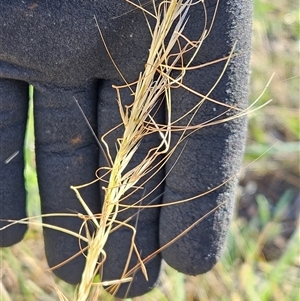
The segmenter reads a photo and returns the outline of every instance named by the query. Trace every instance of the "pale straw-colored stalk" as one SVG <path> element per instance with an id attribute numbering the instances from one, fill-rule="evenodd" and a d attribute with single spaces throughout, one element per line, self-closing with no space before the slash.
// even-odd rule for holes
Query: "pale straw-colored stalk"
<path id="1" fill-rule="evenodd" d="M 259 108 L 250 111 L 251 107 L 245 110 L 230 106 L 209 97 L 223 75 L 230 60 L 234 55 L 233 51 L 227 56 L 212 62 L 207 62 L 200 66 L 191 66 L 192 61 L 199 50 L 203 41 L 209 34 L 211 28 L 204 28 L 197 41 L 191 41 L 182 34 L 188 19 L 188 11 L 191 6 L 202 3 L 205 10 L 204 0 L 173 0 L 159 1 L 159 5 L 153 0 L 154 14 L 129 0 L 122 0 L 131 3 L 134 7 L 143 11 L 145 15 L 156 19 L 156 24 L 154 29 L 149 28 L 152 37 L 152 41 L 144 71 L 139 74 L 137 83 L 128 84 L 124 78 L 125 86 L 113 86 L 116 91 L 120 114 L 124 128 L 123 135 L 117 140 L 118 150 L 114 160 L 110 154 L 105 138 L 110 132 L 104 135 L 101 139 L 105 147 L 107 157 L 112 167 L 102 168 L 109 176 L 108 186 L 103 188 L 105 193 L 101 214 L 94 215 L 80 195 L 80 189 L 97 182 L 103 178 L 98 178 L 91 182 L 80 186 L 71 186 L 88 215 L 78 214 L 67 214 L 71 216 L 76 216 L 84 220 L 82 227 L 86 227 L 86 237 L 81 233 L 76 233 L 53 225 L 42 223 L 43 227 L 47 227 L 77 237 L 79 241 L 88 244 L 82 251 L 87 250 L 86 262 L 83 274 L 75 296 L 76 301 L 96 300 L 91 293 L 94 279 L 106 258 L 104 248 L 111 231 L 122 225 L 131 229 L 133 233 L 131 253 L 133 250 L 139 260 L 138 264 L 129 271 L 124 270 L 123 276 L 119 279 L 96 283 L 118 289 L 121 283 L 130 282 L 136 268 L 140 268 L 147 280 L 147 272 L 144 264 L 159 252 L 189 231 L 194 225 L 190 226 L 178 236 L 142 261 L 134 242 L 135 228 L 117 219 L 118 212 L 127 208 L 144 208 L 149 207 L 138 204 L 128 205 L 121 202 L 129 195 L 141 188 L 137 185 L 144 185 L 147 180 L 141 181 L 148 174 L 157 168 L 154 174 L 161 168 L 172 154 L 179 143 L 183 142 L 185 138 L 201 128 L 225 122 L 245 115 Z M 226 60 L 224 69 L 219 78 L 208 93 L 204 95 L 185 86 L 182 81 L 187 71 Z M 171 111 L 172 104 L 171 90 L 178 87 L 185 89 L 199 97 L 199 103 L 185 113 L 178 120 L 172 120 Z M 202 124 L 190 125 L 193 118 L 204 101 L 210 101 L 235 111 L 235 115 L 219 120 L 219 116 Z M 144 136 L 157 132 L 162 140 L 156 147 L 149 149 L 144 159 L 128 172 L 128 166 L 139 147 Z M 159 124 L 155 122 L 156 107 L 160 106 L 163 99 L 166 110 L 166 124 Z M 131 89 L 133 96 L 133 101 L 130 106 L 123 108 L 120 90 L 126 88 Z M 17 221 L 7 220 L 12 223 L 3 227 L 0 231 L 16 223 L 33 224 L 42 224 L 32 217 Z M 170 149 L 172 131 L 181 131 L 182 134 L 175 146 Z M 87 220 L 92 221 L 96 229 L 94 234 L 90 235 L 87 226 Z M 176 125 L 183 119 L 191 115 L 189 121 L 183 126 Z M 190 201 L 202 195 L 197 195 L 188 199 L 175 201 L 177 204 Z M 190 52 L 189 61 L 183 63 L 183 54 Z M 43 217 L 52 216 L 67 216 L 62 213 L 45 214 Z M 157 157 L 162 154 L 166 155 L 159 163 L 155 162 Z M 59 300 L 67 300 L 65 296 L 58 291 Z M 224 183 L 202 194 L 207 194 L 225 184 Z M 72 257 L 53 268 L 57 268 L 73 258 Z M 176 78 L 172 78 L 172 70 L 177 72 Z M 174 47 L 179 45 L 178 53 L 174 53 Z M 159 204 L 155 207 L 165 206 L 167 204 Z M 104 42 L 106 41 L 98 28 Z M 202 218 L 194 223 L 200 223 Z M 100 263 L 99 260 L 101 254 L 102 258 Z M 186 44 L 182 45 L 183 40 Z M 178 42 L 181 37 L 181 43 Z M 131 87 L 135 85 L 135 89 Z"/>
<path id="2" fill-rule="evenodd" d="M 169 151 L 171 136 L 171 87 L 181 81 L 184 74 L 184 68 L 174 80 L 171 76 L 172 68 L 181 61 L 182 53 L 178 53 L 169 63 L 171 53 L 182 34 L 187 21 L 187 16 L 192 0 L 183 1 L 173 0 L 162 2 L 155 10 L 156 25 L 152 33 L 152 41 L 145 69 L 139 76 L 134 93 L 134 99 L 132 105 L 124 110 L 119 90 L 124 87 L 115 87 L 117 94 L 120 113 L 124 129 L 123 137 L 118 140 L 118 150 L 114 161 L 110 156 L 108 146 L 103 137 L 102 141 L 106 147 L 110 161 L 113 162 L 110 172 L 108 187 L 104 188 L 105 194 L 101 215 L 99 220 L 86 208 L 88 214 L 96 227 L 95 234 L 89 238 L 85 268 L 78 289 L 77 301 L 87 301 L 92 286 L 94 278 L 99 269 L 99 254 L 106 256 L 103 249 L 117 217 L 120 201 L 130 189 L 134 188 L 138 181 L 151 170 L 151 166 L 158 156 Z M 162 141 L 154 148 L 149 150 L 144 159 L 136 166 L 130 170 L 125 172 L 126 168 L 138 149 L 143 137 L 152 132 L 159 132 Z M 166 124 L 160 125 L 155 122 L 153 108 L 158 104 L 162 97 L 166 99 L 167 119 Z M 83 186 L 71 187 L 76 193 L 82 204 L 87 207 L 81 197 L 78 190 Z M 191 46 L 195 54 L 201 43 Z M 120 283 L 131 281 L 130 278 L 115 280 Z M 147 278 L 146 270 L 142 267 L 145 277 Z M 167 36 L 170 37 L 167 43 Z"/>

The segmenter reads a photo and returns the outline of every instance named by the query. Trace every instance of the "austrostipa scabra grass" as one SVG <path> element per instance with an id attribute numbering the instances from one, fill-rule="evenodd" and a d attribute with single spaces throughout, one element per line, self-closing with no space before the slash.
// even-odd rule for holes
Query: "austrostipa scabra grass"
<path id="1" fill-rule="evenodd" d="M 101 167 L 99 172 L 103 171 L 106 175 L 97 176 L 95 183 L 100 181 L 107 182 L 104 186 L 104 199 L 101 214 L 94 216 L 80 194 L 80 188 L 94 183 L 72 187 L 86 211 L 87 215 L 78 215 L 83 221 L 83 229 L 88 222 L 93 224 L 96 229 L 95 233 L 83 238 L 80 233 L 74 234 L 81 240 L 86 242 L 88 251 L 86 265 L 78 291 L 77 300 L 87 300 L 94 279 L 99 271 L 108 260 L 109 254 L 105 254 L 105 246 L 108 239 L 118 227 L 126 227 L 132 232 L 131 245 L 128 254 L 128 259 L 121 277 L 106 282 L 100 277 L 99 283 L 106 286 L 111 285 L 115 286 L 112 292 L 117 292 L 117 286 L 122 283 L 131 282 L 133 275 L 128 265 L 132 253 L 138 258 L 138 264 L 145 279 L 148 280 L 148 271 L 140 254 L 135 242 L 136 228 L 126 221 L 119 219 L 120 213 L 130 209 L 139 208 L 144 211 L 154 207 L 151 203 L 145 205 L 142 201 L 157 188 L 150 189 L 138 202 L 131 204 L 125 202 L 130 196 L 143 189 L 151 178 L 159 172 L 172 156 L 179 145 L 183 145 L 185 140 L 200 129 L 228 121 L 244 114 L 243 108 L 238 108 L 232 105 L 224 105 L 222 101 L 213 99 L 210 95 L 222 77 L 223 73 L 219 74 L 215 84 L 205 93 L 196 92 L 182 81 L 189 72 L 202 66 L 193 65 L 193 60 L 201 48 L 203 42 L 209 34 L 210 30 L 209 25 L 200 30 L 197 39 L 192 40 L 184 35 L 184 30 L 189 21 L 188 17 L 190 9 L 197 5 L 202 5 L 204 13 L 202 16 L 205 20 L 205 3 L 201 1 L 164 1 L 158 4 L 154 2 L 154 13 L 150 14 L 142 8 L 146 18 L 155 18 L 156 26 L 151 30 L 152 42 L 145 68 L 134 85 L 126 83 L 122 86 L 114 86 L 116 92 L 122 124 L 123 132 L 116 141 L 117 155 L 112 155 L 106 138 L 114 131 L 106 133 L 101 139 L 105 147 L 110 164 L 106 167 Z M 173 117 L 173 109 L 172 94 L 175 89 L 184 89 L 197 96 L 199 100 L 197 104 L 182 112 L 182 116 Z M 207 101 L 226 108 L 220 114 L 206 119 L 202 123 L 192 122 L 202 106 Z M 153 134 L 160 136 L 159 143 L 149 148 L 144 157 L 138 164 L 128 168 L 139 149 L 143 140 Z M 133 98 L 132 104 L 124 107 L 121 94 L 123 89 L 132 90 Z M 166 111 L 166 122 L 162 123 L 158 122 L 156 118 L 158 109 L 164 105 Z M 220 59 L 225 63 L 223 70 L 227 69 L 227 64 L 233 56 L 233 52 Z M 179 133 L 179 138 L 176 143 L 172 145 L 172 136 Z M 226 116 L 229 111 L 233 111 L 236 115 L 231 117 Z M 169 203 L 154 206 L 170 206 L 176 203 Z M 193 199 L 189 198 L 180 202 L 188 202 Z M 171 168 L 165 178 L 173 172 Z M 206 192 L 212 193 L 212 188 Z M 99 263 L 99 253 L 102 257 Z"/>
<path id="2" fill-rule="evenodd" d="M 117 100 L 122 122 L 123 132 L 116 142 L 117 151 L 114 158 L 110 153 L 110 148 L 105 139 L 111 132 L 106 133 L 101 139 L 111 166 L 106 169 L 109 178 L 107 185 L 104 189 L 104 198 L 100 221 L 86 208 L 90 219 L 96 227 L 95 235 L 90 239 L 86 265 L 78 291 L 78 300 L 86 300 L 95 277 L 108 255 L 104 251 L 105 244 L 115 227 L 121 226 L 130 228 L 132 232 L 132 242 L 122 276 L 118 279 L 101 284 L 113 286 L 111 293 L 115 294 L 122 283 L 130 282 L 135 269 L 129 269 L 129 263 L 133 252 L 137 258 L 139 267 L 144 277 L 148 282 L 148 274 L 144 262 L 148 260 L 142 260 L 135 242 L 136 229 L 127 223 L 118 219 L 120 212 L 134 208 L 154 208 L 150 205 L 140 205 L 143 198 L 132 204 L 126 205 L 124 201 L 130 196 L 146 186 L 147 181 L 160 171 L 178 146 L 188 137 L 201 128 L 225 122 L 244 114 L 243 108 L 234 107 L 213 99 L 210 95 L 222 77 L 222 71 L 218 79 L 208 92 L 204 95 L 191 89 L 183 83 L 183 79 L 189 71 L 202 66 L 191 65 L 211 29 L 206 25 L 198 35 L 198 39 L 192 41 L 184 35 L 184 30 L 188 20 L 188 12 L 193 6 L 202 5 L 205 13 L 205 4 L 201 1 L 164 1 L 156 5 L 154 2 L 154 13 L 150 17 L 154 17 L 156 21 L 155 27 L 151 31 L 152 41 L 144 71 L 140 73 L 138 81 L 133 85 L 126 83 L 122 86 L 113 86 L 117 94 Z M 172 90 L 179 88 L 187 90 L 199 97 L 199 102 L 177 119 L 172 117 Z M 200 124 L 193 123 L 194 117 L 198 112 L 202 104 L 208 101 L 226 108 L 222 113 Z M 138 164 L 128 169 L 144 138 L 154 133 L 159 134 L 160 140 L 158 144 L 148 149 L 145 156 Z M 131 89 L 133 96 L 132 104 L 123 107 L 121 94 L 121 89 Z M 156 121 L 156 112 L 163 102 L 166 112 L 166 122 L 162 124 Z M 173 132 L 181 133 L 175 145 L 171 144 Z M 221 59 L 225 62 L 223 70 L 225 71 L 228 63 L 234 52 Z M 79 194 L 80 187 L 72 187 L 83 205 L 84 201 Z M 226 117 L 229 111 L 234 112 L 234 116 Z M 98 263 L 100 251 L 102 255 L 102 262 Z M 146 193 L 148 197 L 153 191 L 153 189 Z M 189 198 L 181 202 L 187 202 L 193 199 Z M 143 8 L 146 17 L 148 12 Z M 164 157 L 157 161 L 160 156 Z M 105 42 L 105 37 L 101 37 Z M 172 206 L 171 202 L 167 206 Z M 156 206 L 166 206 L 166 204 Z M 104 179 L 99 177 L 100 181 Z"/>

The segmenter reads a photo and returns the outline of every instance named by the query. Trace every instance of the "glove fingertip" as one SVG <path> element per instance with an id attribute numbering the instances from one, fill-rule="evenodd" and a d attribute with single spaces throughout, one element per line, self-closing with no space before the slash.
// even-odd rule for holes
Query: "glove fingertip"
<path id="1" fill-rule="evenodd" d="M 16 225 L 9 226 L 9 227 L 0 231 L 0 247 L 9 247 L 19 242 L 23 239 L 28 227 L 27 226 L 27 225 L 20 224 L 16 224 Z M 6 222 L 0 222 L 0 229 L 5 227 L 9 224 Z"/>

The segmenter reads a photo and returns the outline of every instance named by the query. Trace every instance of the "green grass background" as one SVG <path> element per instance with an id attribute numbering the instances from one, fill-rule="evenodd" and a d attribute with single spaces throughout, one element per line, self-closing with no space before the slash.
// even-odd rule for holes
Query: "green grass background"
<path id="1" fill-rule="evenodd" d="M 163 301 L 232 300 L 293 301 L 300 300 L 299 272 L 300 249 L 298 212 L 300 200 L 299 189 L 299 55 L 300 40 L 299 17 L 300 13 L 298 1 L 286 0 L 279 1 L 263 0 L 254 0 L 255 10 L 253 28 L 253 51 L 251 63 L 251 81 L 250 102 L 254 102 L 264 89 L 273 73 L 273 79 L 263 95 L 255 105 L 257 107 L 272 99 L 271 103 L 249 116 L 249 132 L 246 152 L 238 190 L 236 216 L 231 227 L 226 251 L 220 262 L 209 273 L 195 277 L 183 275 L 164 265 L 158 287 L 145 296 L 134 298 L 135 301 L 148 300 Z M 0 250 L 0 301 L 23 301 L 39 300 L 48 301 L 58 300 L 55 285 L 72 300 L 74 288 L 62 282 L 47 271 L 40 227 L 31 226 L 23 242 L 12 247 Z M 39 197 L 35 172 L 34 147 L 31 116 L 26 143 L 26 156 L 28 164 L 25 171 L 28 194 L 28 212 L 31 217 L 40 214 Z M 104 293 L 101 300 L 115 300 Z"/>

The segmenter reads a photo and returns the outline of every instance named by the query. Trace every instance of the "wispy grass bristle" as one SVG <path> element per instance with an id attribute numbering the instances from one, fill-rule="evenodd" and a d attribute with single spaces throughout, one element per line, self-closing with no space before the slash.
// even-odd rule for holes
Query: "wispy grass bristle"
<path id="1" fill-rule="evenodd" d="M 76 290 L 75 301 L 95 300 L 100 285 L 110 287 L 110 292 L 114 294 L 122 283 L 129 283 L 137 269 L 141 269 L 146 281 L 148 277 L 145 262 L 162 249 L 158 250 L 146 259 L 142 260 L 135 244 L 136 229 L 126 221 L 118 221 L 118 212 L 134 207 L 139 208 L 145 208 L 153 206 L 136 204 L 126 205 L 123 201 L 138 190 L 164 166 L 179 144 L 196 131 L 207 126 L 210 126 L 246 115 L 246 111 L 237 107 L 232 107 L 210 97 L 211 93 L 222 78 L 230 60 L 234 55 L 234 47 L 229 55 L 214 62 L 210 62 L 197 66 L 192 66 L 192 62 L 199 51 L 204 40 L 209 34 L 211 27 L 203 29 L 199 34 L 198 40 L 190 41 L 184 34 L 185 27 L 189 20 L 188 13 L 191 6 L 202 3 L 205 11 L 205 5 L 203 1 L 187 0 L 175 0 L 163 1 L 158 4 L 153 0 L 154 13 L 150 13 L 143 7 L 126 0 L 136 8 L 142 10 L 146 18 L 155 18 L 156 23 L 153 29 L 148 25 L 152 40 L 144 70 L 138 76 L 138 81 L 129 84 L 119 71 L 125 83 L 121 86 L 113 86 L 116 92 L 119 111 L 122 123 L 123 131 L 122 136 L 116 140 L 117 152 L 114 158 L 109 151 L 111 146 L 107 144 L 106 139 L 115 128 L 101 137 L 108 163 L 108 167 L 100 167 L 96 174 L 96 179 L 89 183 L 71 187 L 87 214 L 71 214 L 83 220 L 80 233 L 73 232 L 51 225 L 43 224 L 43 226 L 72 235 L 78 239 L 81 248 L 81 242 L 88 244 L 79 252 L 86 255 L 86 261 L 80 284 Z M 110 234 L 120 226 L 124 226 L 132 230 L 132 240 L 127 262 L 121 278 L 103 282 L 99 277 L 99 273 L 107 257 L 104 248 Z M 225 66 L 217 81 L 206 95 L 194 90 L 183 84 L 183 80 L 187 72 L 224 60 Z M 176 120 L 172 119 L 172 89 L 183 88 L 199 97 L 199 103 Z M 106 184 L 103 188 L 104 192 L 104 198 L 101 213 L 96 215 L 92 212 L 80 194 L 80 189 L 100 181 Z M 193 119 L 205 101 L 213 102 L 226 108 L 223 114 L 201 124 L 192 124 Z M 139 148 L 144 137 L 154 133 L 159 134 L 160 142 L 149 150 L 141 162 L 131 168 L 128 167 Z M 132 105 L 124 106 L 121 96 L 121 89 L 129 89 L 133 96 Z M 157 123 L 155 118 L 158 108 L 163 105 L 166 109 L 166 120 L 164 124 Z M 138 257 L 138 264 L 128 272 L 130 258 L 133 253 Z M 172 132 L 182 132 L 175 146 L 171 146 Z M 92 222 L 95 229 L 94 233 L 90 234 L 86 222 Z M 201 219 L 184 231 L 174 241 L 188 232 Z M 109 49 L 98 25 L 100 35 L 109 54 Z M 233 116 L 219 119 L 229 111 L 234 111 Z M 32 219 L 27 219 L 16 222 L 23 223 L 32 223 Z M 190 201 L 200 196 L 195 196 L 189 199 L 182 200 L 177 203 Z M 66 300 L 65 295 L 57 293 L 60 300 Z M 182 120 L 188 118 L 186 125 L 179 125 Z M 183 58 L 189 52 L 189 60 L 185 62 Z M 104 171 L 104 176 L 98 176 L 98 171 Z M 151 194 L 150 190 L 139 202 Z M 67 262 L 66 261 L 51 269 L 57 268 Z M 172 244 L 172 240 L 162 248 Z M 163 154 L 162 160 L 156 160 Z M 167 206 L 159 204 L 154 206 Z M 108 176 L 109 180 L 103 180 Z"/>
<path id="2" fill-rule="evenodd" d="M 133 95 L 134 99 L 132 105 L 124 109 L 120 95 L 120 90 L 124 87 L 112 86 L 116 89 L 120 114 L 124 129 L 123 137 L 118 140 L 118 150 L 114 160 L 108 152 L 109 146 L 105 143 L 105 135 L 102 139 L 108 153 L 108 157 L 113 164 L 110 170 L 108 187 L 104 188 L 105 193 L 100 222 L 95 220 L 90 212 L 90 216 L 97 228 L 94 236 L 88 242 L 88 253 L 85 267 L 78 290 L 77 301 L 87 300 L 96 273 L 98 269 L 99 251 L 103 253 L 104 246 L 112 229 L 113 225 L 117 218 L 120 200 L 150 171 L 152 165 L 159 155 L 167 153 L 170 147 L 171 135 L 171 87 L 181 81 L 185 72 L 184 68 L 180 70 L 180 75 L 175 78 L 171 78 L 172 67 L 181 62 L 182 58 L 182 53 L 173 54 L 171 53 L 183 32 L 187 19 L 187 14 L 192 1 L 168 1 L 160 3 L 157 9 L 154 2 L 156 23 L 152 36 L 152 41 L 144 71 L 140 73 Z M 142 138 L 152 132 L 158 132 L 161 138 L 160 144 L 149 150 L 146 156 L 139 164 L 129 171 L 125 171 L 139 147 Z M 157 124 L 152 113 L 154 108 L 164 96 L 167 110 L 167 123 L 163 125 Z M 201 44 L 199 40 L 191 48 L 196 53 Z M 141 261 L 142 272 L 147 280 L 147 272 Z M 125 279 L 115 280 L 119 283 L 130 281 L 131 277 Z M 78 194 L 78 187 L 71 188 Z M 172 64 L 168 64 L 172 55 Z M 80 195 L 79 200 L 84 203 Z M 133 240 L 133 248 L 136 248 Z M 171 37 L 167 40 L 168 34 Z"/>
<path id="3" fill-rule="evenodd" d="M 222 300 L 299 300 L 299 222 L 293 236 L 283 240 L 287 227 L 286 220 L 277 221 L 272 216 L 282 202 L 290 208 L 293 196 L 288 201 L 284 198 L 285 193 L 299 193 L 299 172 L 295 163 L 299 157 L 299 102 L 298 65 L 294 60 L 299 54 L 298 40 L 299 28 L 299 5 L 288 0 L 279 3 L 269 0 L 258 0 L 254 2 L 253 37 L 252 46 L 250 103 L 255 99 L 261 99 L 246 110 L 257 111 L 250 115 L 247 147 L 242 170 L 238 196 L 237 209 L 248 210 L 250 220 L 245 220 L 244 215 L 238 214 L 231 226 L 226 250 L 219 263 L 208 273 L 196 277 L 182 275 L 163 263 L 158 286 L 146 295 L 133 299 L 152 301 L 172 300 L 181 301 L 207 300 L 211 301 Z M 23 241 L 9 248 L 0 248 L 0 299 L 4 301 L 23 300 L 42 300 L 46 301 L 61 300 L 77 300 L 78 290 L 74 296 L 74 288 L 56 277 L 48 270 L 43 245 L 42 225 L 35 171 L 33 121 L 31 108 L 25 146 L 26 168 L 25 172 L 29 218 L 18 221 L 7 220 L 7 222 L 18 223 L 29 224 L 29 229 Z M 121 227 L 131 224 L 129 220 L 119 221 L 118 214 L 132 207 L 139 211 L 152 207 L 153 203 L 139 202 L 129 205 L 124 201 L 138 189 L 145 187 L 147 179 L 168 160 L 174 148 L 170 148 L 162 158 L 162 162 L 156 162 L 150 168 L 147 177 L 136 185 L 119 200 L 117 216 L 110 233 Z M 101 272 L 95 277 L 88 299 L 89 301 L 104 300 L 117 301 L 121 300 L 110 295 L 100 286 L 111 286 L 113 293 L 119 286 L 120 280 L 129 282 L 132 275 L 131 270 L 124 273 L 120 279 L 106 283 L 101 278 Z M 183 133 L 181 154 L 185 149 L 184 137 L 206 126 L 210 126 L 219 119 L 227 119 L 225 115 L 199 125 L 190 122 L 189 129 L 184 133 L 181 124 L 197 111 L 193 109 L 186 112 L 177 121 L 172 115 L 171 134 L 178 130 Z M 85 214 L 71 214 L 82 220 L 82 229 L 77 233 L 73 232 L 68 234 L 76 237 L 80 245 L 93 240 L 92 233 L 82 231 L 90 224 L 100 223 L 101 213 L 92 215 L 87 205 Z M 186 73 L 192 70 L 221 62 L 223 65 L 238 53 L 232 52 L 210 62 L 203 62 L 200 66 L 194 62 L 189 66 L 184 66 L 179 59 L 177 66 L 171 66 L 177 74 L 181 74 L 184 68 Z M 156 18 L 159 7 L 149 8 L 159 1 L 147 0 L 144 7 L 132 4 L 132 11 L 140 9 L 148 19 Z M 254 194 L 251 190 L 251 197 L 265 196 L 267 202 L 271 202 L 270 207 L 262 206 L 261 202 L 249 201 L 249 186 L 257 185 L 259 189 Z M 167 123 L 154 129 L 154 121 L 148 118 L 145 127 L 158 134 L 162 132 L 162 142 L 168 127 Z M 264 255 L 274 255 L 272 249 L 265 250 L 264 242 L 269 246 L 276 245 L 281 253 L 271 260 Z M 115 157 L 107 158 L 107 168 L 102 166 L 101 173 L 110 173 Z M 131 89 L 133 94 L 135 83 L 128 83 L 124 77 L 124 86 L 116 88 L 116 94 L 123 89 Z M 203 102 L 217 101 L 217 99 L 210 100 L 210 95 L 201 95 L 200 91 L 193 91 L 199 93 L 199 110 Z M 195 41 L 189 41 L 182 35 L 180 39 L 187 42 L 188 46 L 185 50 L 194 49 Z M 270 98 L 274 99 L 273 103 L 258 111 L 257 107 L 262 103 L 266 103 Z M 201 28 L 198 36 L 210 34 L 210 28 Z M 181 80 L 177 84 L 173 83 L 171 90 L 177 87 L 186 88 Z M 162 61 L 161 66 L 166 67 L 177 55 L 172 54 L 168 63 Z M 131 106 L 126 108 L 123 104 L 121 112 L 131 114 Z M 275 75 L 269 87 L 266 82 L 274 71 Z M 230 114 L 242 115 L 243 111 L 236 108 Z M 97 264 L 101 266 L 106 259 L 103 253 Z M 145 257 L 136 268 L 140 269 L 146 262 Z M 107 178 L 100 178 L 104 186 L 108 186 Z M 55 231 L 67 232 L 64 228 L 55 227 Z M 31 87 L 30 100 L 32 109 L 33 88 Z M 255 213 L 255 204 L 260 207 L 258 216 Z M 132 245 L 134 243 L 135 229 L 131 229 L 132 233 Z M 152 191 L 147 191 L 143 198 L 151 196 Z M 121 137 L 116 142 L 117 149 L 122 141 Z M 79 253 L 87 254 L 88 246 Z M 7 157 L 5 162 L 10 164 L 12 157 Z M 181 159 L 176 156 L 174 165 Z M 256 97 L 262 90 L 263 97 Z M 99 185 L 98 177 L 93 185 Z M 155 30 L 149 26 L 150 34 Z M 67 214 L 55 213 L 61 217 Z M 267 210 L 264 215 L 260 210 Z M 278 233 L 279 227 L 283 233 Z M 79 193 L 81 188 L 77 187 Z"/>

